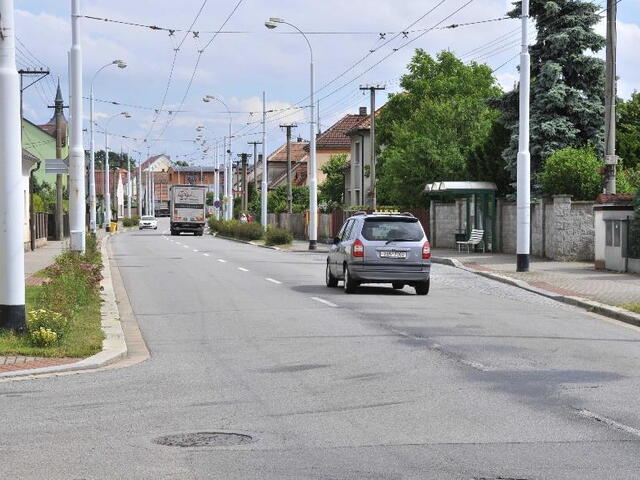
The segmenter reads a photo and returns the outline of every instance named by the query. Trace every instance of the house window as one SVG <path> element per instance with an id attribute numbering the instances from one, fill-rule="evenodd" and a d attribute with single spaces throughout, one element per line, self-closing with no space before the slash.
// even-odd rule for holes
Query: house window
<path id="1" fill-rule="evenodd" d="M 357 165 L 361 164 L 360 163 L 360 143 L 356 141 L 355 146 L 356 155 L 355 153 L 355 159 L 354 163 Z"/>
<path id="2" fill-rule="evenodd" d="M 358 205 L 362 205 L 363 202 L 361 202 L 360 195 L 360 190 L 355 190 L 355 204 Z"/>
<path id="3" fill-rule="evenodd" d="M 622 247 L 622 220 L 605 220 L 605 242 L 606 246 L 611 247 Z"/>

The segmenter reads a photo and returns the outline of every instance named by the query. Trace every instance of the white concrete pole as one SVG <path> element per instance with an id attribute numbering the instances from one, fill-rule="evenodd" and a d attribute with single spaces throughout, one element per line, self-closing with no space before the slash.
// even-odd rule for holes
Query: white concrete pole
<path id="1" fill-rule="evenodd" d="M 262 171 L 261 194 L 261 221 L 263 228 L 267 229 L 268 221 L 268 169 L 266 151 L 266 98 L 265 93 L 263 90 L 262 95 L 263 110 L 262 115 Z"/>
<path id="2" fill-rule="evenodd" d="M 130 151 L 128 147 L 127 152 L 127 190 L 127 217 L 131 219 L 131 204 L 132 198 L 131 175 Z"/>
<path id="3" fill-rule="evenodd" d="M 314 71 L 313 52 L 310 44 L 307 40 L 311 54 L 310 71 L 310 152 L 309 175 L 309 196 L 310 194 L 309 207 L 310 213 L 308 234 L 309 238 L 309 250 L 315 250 L 317 247 L 317 222 L 318 218 L 317 213 L 318 209 L 317 202 L 317 171 L 316 148 L 315 107 L 314 94 Z"/>
<path id="4" fill-rule="evenodd" d="M 229 180 L 229 208 L 228 214 L 229 220 L 233 219 L 234 205 L 233 179 L 232 148 L 232 124 L 230 118 L 229 129 L 229 136 L 228 158 Z"/>
<path id="5" fill-rule="evenodd" d="M 111 213 L 110 178 L 109 177 L 109 151 L 108 138 L 107 125 L 105 125 L 105 158 L 103 167 L 104 169 L 104 209 L 105 225 L 105 229 L 108 233 L 110 231 Z M 108 124 L 108 120 L 106 123 Z"/>
<path id="6" fill-rule="evenodd" d="M 95 153 L 94 130 L 94 104 L 93 83 L 91 83 L 90 94 L 90 157 L 89 180 L 89 200 L 90 220 L 89 225 L 91 234 L 95 234 L 97 229 L 96 208 L 97 208 L 96 197 L 95 174 Z"/>
<path id="7" fill-rule="evenodd" d="M 529 114 L 530 92 L 530 58 L 528 48 L 528 34 L 529 0 L 522 0 L 522 49 L 520 57 L 519 124 L 519 149 L 517 157 L 517 272 L 529 272 L 530 234 L 530 163 L 529 140 Z"/>
<path id="8" fill-rule="evenodd" d="M 607 20 L 606 43 L 606 66 L 605 73 L 606 77 L 605 92 L 605 191 L 609 194 L 616 194 L 616 166 L 618 162 L 615 149 L 616 129 L 616 106 L 615 106 L 617 94 L 616 81 L 617 30 L 616 23 L 618 1 L 614 0 L 607 0 Z"/>
<path id="9" fill-rule="evenodd" d="M 71 235 L 70 244 L 71 250 L 85 252 L 85 193 L 84 168 L 85 164 L 82 127 L 83 117 L 82 54 L 80 42 L 80 0 L 71 0 L 72 45 L 70 55 L 70 62 L 71 76 L 70 80 L 71 88 L 70 103 L 71 119 L 69 159 L 69 196 L 70 204 L 69 209 L 70 231 Z"/>
<path id="10" fill-rule="evenodd" d="M 151 170 L 151 180 L 150 178 L 151 186 L 151 195 L 150 200 L 151 204 L 150 207 L 151 215 L 155 217 L 155 178 L 152 168 Z"/>
<path id="11" fill-rule="evenodd" d="M 22 176 L 21 127 L 20 108 L 20 80 L 16 69 L 15 48 L 14 0 L 0 0 L 0 27 L 2 34 L 0 38 L 0 328 L 24 330 L 26 326 L 25 306 L 24 259 L 24 244 L 23 233 L 25 205 L 24 184 Z"/>
<path id="12" fill-rule="evenodd" d="M 142 166 L 141 168 L 142 162 L 140 158 L 138 158 L 137 184 L 137 215 L 138 217 L 142 216 Z"/>

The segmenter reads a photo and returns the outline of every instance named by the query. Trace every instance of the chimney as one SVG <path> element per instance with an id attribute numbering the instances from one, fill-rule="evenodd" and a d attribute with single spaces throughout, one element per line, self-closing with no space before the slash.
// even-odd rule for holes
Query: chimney
<path id="1" fill-rule="evenodd" d="M 366 116 L 367 114 L 367 107 L 360 107 L 359 110 L 359 115 L 362 116 Z"/>

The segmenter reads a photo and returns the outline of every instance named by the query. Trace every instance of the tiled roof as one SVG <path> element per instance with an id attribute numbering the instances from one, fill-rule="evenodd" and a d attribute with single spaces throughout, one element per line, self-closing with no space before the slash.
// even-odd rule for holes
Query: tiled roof
<path id="1" fill-rule="evenodd" d="M 368 117 L 357 114 L 347 114 L 340 120 L 319 136 L 316 141 L 316 145 L 318 149 L 329 148 L 340 148 L 349 149 L 351 140 L 347 134 L 347 132 L 353 129 L 361 122 Z"/>
<path id="2" fill-rule="evenodd" d="M 194 172 L 198 173 L 203 172 L 213 172 L 216 170 L 215 167 L 209 166 L 198 166 L 192 165 L 194 166 L 176 166 L 171 168 L 175 172 L 182 172 L 180 173 L 189 172 Z"/>
<path id="3" fill-rule="evenodd" d="M 291 142 L 291 162 L 306 162 L 309 153 L 308 150 L 309 142 L 305 141 L 300 142 Z M 277 162 L 287 162 L 287 154 L 286 143 L 285 143 L 271 154 L 268 158 L 268 163 Z"/>
<path id="4" fill-rule="evenodd" d="M 364 117 L 359 117 L 362 119 L 357 123 L 348 131 L 346 132 L 349 136 L 359 130 L 369 130 L 371 126 L 371 117 L 372 116 L 368 115 Z M 376 110 L 376 118 L 378 118 L 382 109 L 384 108 L 384 105 Z"/>

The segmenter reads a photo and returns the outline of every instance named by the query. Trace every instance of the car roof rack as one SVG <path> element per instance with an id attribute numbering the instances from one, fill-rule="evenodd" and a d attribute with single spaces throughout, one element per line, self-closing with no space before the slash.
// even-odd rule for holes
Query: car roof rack
<path id="1" fill-rule="evenodd" d="M 410 212 L 402 212 L 401 215 L 409 216 L 415 218 L 415 216 Z"/>
<path id="2" fill-rule="evenodd" d="M 365 215 L 367 215 L 367 212 L 365 211 L 357 211 L 353 213 L 352 216 Z"/>

